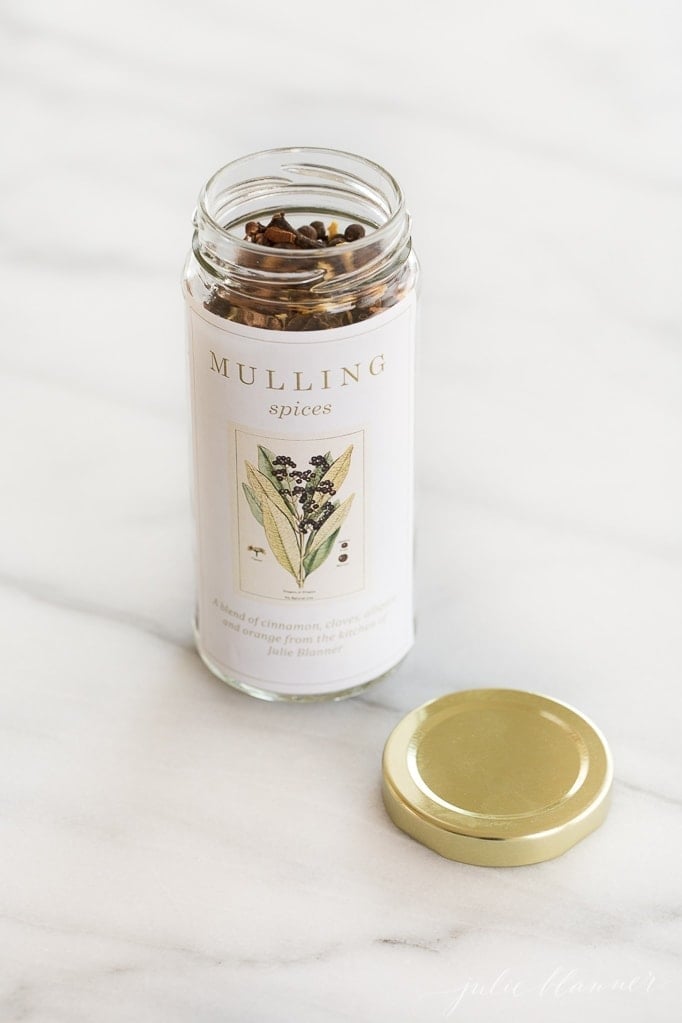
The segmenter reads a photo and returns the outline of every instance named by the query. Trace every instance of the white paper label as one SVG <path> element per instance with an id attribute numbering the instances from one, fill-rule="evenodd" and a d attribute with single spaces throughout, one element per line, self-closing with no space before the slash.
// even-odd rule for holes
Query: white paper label
<path id="1" fill-rule="evenodd" d="M 195 515 L 197 529 L 198 640 L 203 656 L 225 676 L 264 690 L 295 695 L 337 692 L 368 682 L 393 667 L 412 646 L 414 298 L 409 298 L 359 324 L 324 331 L 282 332 L 252 328 L 218 318 L 196 303 L 189 304 L 189 334 L 194 453 Z"/>

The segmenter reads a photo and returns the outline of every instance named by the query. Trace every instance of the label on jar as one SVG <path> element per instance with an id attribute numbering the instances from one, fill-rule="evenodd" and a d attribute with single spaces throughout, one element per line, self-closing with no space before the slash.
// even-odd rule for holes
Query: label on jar
<path id="1" fill-rule="evenodd" d="M 212 667 L 227 677 L 273 693 L 308 695 L 338 692 L 371 681 L 390 669 L 405 655 L 413 643 L 413 452 L 414 296 L 410 296 L 386 311 L 355 325 L 318 331 L 291 332 L 257 329 L 219 318 L 191 299 L 188 307 L 197 549 L 197 639 L 200 651 Z"/>

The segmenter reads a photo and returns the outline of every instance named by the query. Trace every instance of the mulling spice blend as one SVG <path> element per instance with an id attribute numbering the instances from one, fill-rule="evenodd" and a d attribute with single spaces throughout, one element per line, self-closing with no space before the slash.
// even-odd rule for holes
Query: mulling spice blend
<path id="1" fill-rule="evenodd" d="M 383 289 L 373 294 L 371 303 L 358 301 L 353 307 L 340 312 L 327 309 L 322 305 L 313 311 L 296 305 L 295 296 L 289 308 L 274 313 L 269 311 L 270 301 L 279 299 L 278 289 L 270 295 L 261 295 L 265 302 L 260 305 L 256 302 L 247 303 L 226 295 L 225 289 L 217 286 L 206 304 L 208 309 L 216 315 L 245 325 L 273 330 L 301 331 L 326 329 L 360 322 L 396 303 L 401 297 L 400 287 Z M 325 222 L 317 220 L 295 227 L 282 210 L 274 214 L 267 225 L 257 220 L 249 220 L 244 227 L 244 240 L 268 249 L 281 250 L 321 250 L 317 267 L 330 276 L 352 272 L 356 265 L 364 265 L 366 258 L 356 263 L 349 245 L 367 236 L 363 225 L 351 221 L 342 232 L 337 221 Z M 269 258 L 263 255 L 252 261 L 257 267 L 276 273 L 292 273 L 292 263 L 283 263 L 274 255 Z M 332 263 L 324 260 L 323 251 L 344 245 L 348 251 Z M 252 260 L 245 256 L 244 262 L 247 266 Z"/>

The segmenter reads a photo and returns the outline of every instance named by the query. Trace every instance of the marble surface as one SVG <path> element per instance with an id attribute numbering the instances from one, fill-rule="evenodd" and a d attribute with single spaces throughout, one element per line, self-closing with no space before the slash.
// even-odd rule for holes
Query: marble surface
<path id="1" fill-rule="evenodd" d="M 664 0 L 421 4 L 204 3 L 5 0 L 0 16 L 3 130 L 0 414 L 2 425 L 0 847 L 0 1019 L 5 1023 L 167 1023 L 512 1020 L 668 1021 L 679 1018 L 682 884 L 680 869 L 681 348 L 680 267 L 682 145 L 679 5 Z M 207 674 L 193 651 L 190 626 L 193 597 L 183 322 L 179 280 L 196 192 L 207 174 L 227 160 L 264 146 L 308 143 L 349 149 L 376 158 L 396 173 L 408 194 L 423 271 L 419 447 L 419 639 L 413 654 L 390 682 L 340 705 L 269 706 L 232 691 Z M 490 685 L 531 688 L 577 705 L 596 720 L 610 738 L 617 770 L 612 812 L 602 829 L 556 861 L 511 871 L 448 863 L 393 828 L 381 808 L 379 760 L 385 737 L 407 709 L 451 689 Z"/>

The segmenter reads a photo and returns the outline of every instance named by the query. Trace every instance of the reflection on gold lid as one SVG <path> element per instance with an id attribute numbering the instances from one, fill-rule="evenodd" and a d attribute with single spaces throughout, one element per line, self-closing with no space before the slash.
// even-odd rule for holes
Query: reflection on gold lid
<path id="1" fill-rule="evenodd" d="M 398 827 L 447 858 L 478 865 L 511 866 L 540 862 L 560 855 L 601 824 L 606 815 L 612 779 L 612 762 L 605 739 L 593 724 L 571 707 L 542 695 L 511 689 L 480 689 L 450 693 L 410 712 L 395 728 L 385 746 L 383 758 L 383 795 L 388 814 Z"/>

